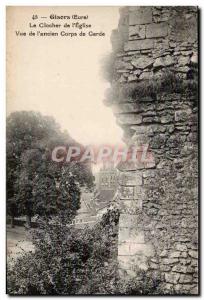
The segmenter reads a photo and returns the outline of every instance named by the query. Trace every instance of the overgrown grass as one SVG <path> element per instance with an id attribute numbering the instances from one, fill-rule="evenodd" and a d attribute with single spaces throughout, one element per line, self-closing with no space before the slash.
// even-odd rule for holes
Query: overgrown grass
<path id="1" fill-rule="evenodd" d="M 143 98 L 147 97 L 151 97 L 152 99 L 156 99 L 158 94 L 165 93 L 176 93 L 194 95 L 198 94 L 198 80 L 196 72 L 192 79 L 184 79 L 177 74 L 171 71 L 167 71 L 163 72 L 163 76 L 159 77 L 153 77 L 150 79 L 136 82 L 120 84 L 116 82 L 112 84 L 112 86 L 108 94 L 108 98 L 107 103 L 111 104 L 119 102 L 125 102 L 134 101 Z"/>

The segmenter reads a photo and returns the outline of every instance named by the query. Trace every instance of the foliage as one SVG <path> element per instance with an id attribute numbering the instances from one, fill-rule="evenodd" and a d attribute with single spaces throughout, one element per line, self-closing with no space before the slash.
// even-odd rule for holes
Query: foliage
<path id="1" fill-rule="evenodd" d="M 160 291 L 160 276 L 158 273 L 156 274 L 153 273 L 155 272 L 142 270 L 138 268 L 139 269 L 135 272 L 136 276 L 130 279 L 131 278 L 123 279 L 118 279 L 116 287 L 116 294 L 127 295 L 161 295 L 163 291 Z"/>
<path id="2" fill-rule="evenodd" d="M 79 145 L 69 136 L 67 132 L 62 132 L 59 126 L 52 117 L 44 116 L 39 113 L 31 111 L 22 111 L 10 114 L 7 120 L 7 212 L 11 215 L 27 215 L 31 217 L 35 214 L 42 215 L 56 214 L 61 209 L 70 209 L 70 217 L 74 217 L 76 211 L 79 207 L 79 200 L 80 194 L 79 185 L 86 185 L 90 188 L 93 183 L 93 177 L 91 173 L 90 166 L 84 164 L 74 163 L 57 163 L 52 161 L 51 156 L 52 151 L 55 146 L 64 145 L 67 147 L 75 145 Z"/>
<path id="3" fill-rule="evenodd" d="M 58 225 L 50 225 L 46 222 L 41 222 L 40 229 L 33 231 L 33 242 L 35 246 L 35 253 L 26 253 L 18 259 L 14 265 L 8 267 L 7 281 L 8 281 L 7 289 L 9 294 L 14 295 L 93 295 L 101 294 L 106 295 L 154 295 L 163 294 L 160 290 L 160 276 L 155 273 L 138 269 L 134 278 L 120 278 L 118 273 L 117 254 L 117 238 L 119 214 L 118 209 L 110 209 L 103 217 L 101 221 L 91 228 L 78 229 L 66 226 L 63 217 Z"/>
<path id="4" fill-rule="evenodd" d="M 33 230 L 33 241 L 35 248 L 35 253 L 26 253 L 18 259 L 13 266 L 9 266 L 7 275 L 8 285 L 8 294 L 26 294 L 30 295 L 45 294 L 58 294 L 62 295 L 69 294 L 110 294 L 115 292 L 115 284 L 117 276 L 117 227 L 119 215 L 117 210 L 109 210 L 103 217 L 101 221 L 92 228 L 77 229 L 66 226 L 63 217 L 58 225 L 50 225 L 42 220 L 40 229 Z"/>

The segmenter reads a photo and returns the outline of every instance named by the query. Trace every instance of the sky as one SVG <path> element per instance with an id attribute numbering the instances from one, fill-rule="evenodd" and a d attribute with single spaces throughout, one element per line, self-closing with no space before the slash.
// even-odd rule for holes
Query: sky
<path id="1" fill-rule="evenodd" d="M 66 129 L 73 138 L 84 145 L 91 144 L 113 144 L 122 142 L 122 131 L 117 125 L 111 108 L 107 107 L 103 104 L 106 89 L 109 87 L 109 83 L 104 80 L 101 75 L 101 59 L 106 55 L 111 52 L 111 47 L 110 36 L 113 29 L 117 28 L 119 17 L 119 7 L 114 7 L 9 7 L 7 10 L 7 114 L 13 111 L 26 110 L 35 110 L 40 112 L 45 115 L 52 115 L 61 126 L 62 129 Z M 40 21 L 32 19 L 33 14 L 40 16 L 49 16 L 50 14 L 63 15 L 88 15 L 88 19 L 85 23 L 90 23 L 94 32 L 105 31 L 105 37 L 44 37 L 16 36 L 15 31 L 19 30 L 23 32 L 32 30 L 29 24 L 32 25 Z M 53 23 L 49 18 L 47 19 L 40 19 L 41 22 Z M 61 21 L 52 21 L 60 24 Z M 49 31 L 52 29 L 40 30 Z M 77 20 L 82 23 L 85 21 Z"/>

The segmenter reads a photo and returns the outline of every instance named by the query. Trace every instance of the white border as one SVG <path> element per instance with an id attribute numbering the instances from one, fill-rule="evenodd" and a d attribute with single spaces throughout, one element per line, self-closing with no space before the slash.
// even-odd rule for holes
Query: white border
<path id="1" fill-rule="evenodd" d="M 1 24 L 0 29 L 0 43 L 1 47 L 0 66 L 1 97 L 0 98 L 0 141 L 1 141 L 0 148 L 0 183 L 1 199 L 0 220 L 1 224 L 0 237 L 1 238 L 0 245 L 0 299 L 8 299 L 8 297 L 5 293 L 5 234 L 5 163 L 5 109 L 6 111 L 5 102 L 5 89 L 6 85 L 5 78 L 5 64 L 6 60 L 5 55 L 6 48 L 5 29 L 5 7 L 11 5 L 15 6 L 19 5 L 26 6 L 67 6 L 65 5 L 78 6 L 83 5 L 102 6 L 106 5 L 109 6 L 148 5 L 154 6 L 159 5 L 184 6 L 190 5 L 195 6 L 199 6 L 202 15 L 202 10 L 204 6 L 204 1 L 202 0 L 187 1 L 181 0 L 172 0 L 171 2 L 165 1 L 146 0 L 124 1 L 117 0 L 117 1 L 110 0 L 96 1 L 90 1 L 85 0 L 77 1 L 49 1 L 51 0 L 31 1 L 29 2 L 28 0 L 18 1 L 13 0 L 11 1 L 1 0 L 0 5 L 0 20 Z M 202 135 L 201 138 L 201 149 L 203 149 L 203 134 L 204 130 L 202 122 L 202 118 L 200 118 Z M 203 24 L 200 24 L 202 36 L 200 37 L 202 41 L 203 35 Z M 203 276 L 201 276 L 201 291 L 202 293 L 203 280 Z M 203 86 L 204 82 L 203 78 L 202 77 L 201 87 Z M 202 186 L 204 183 L 203 177 L 200 185 Z M 45 297 L 47 298 L 55 299 L 58 297 Z M 201 113 L 203 116 L 203 105 L 202 107 Z M 202 211 L 203 216 L 203 205 L 201 205 Z M 202 201 L 200 194 L 200 205 Z M 29 297 L 30 299 L 34 299 L 36 297 Z M 178 299 L 181 297 L 174 297 L 174 299 Z M 148 299 L 150 297 L 143 297 L 143 299 L 146 298 Z M 112 297 L 103 297 L 107 299 Z M 195 299 L 198 297 L 191 297 L 191 298 Z M 203 64 L 199 66 L 202 68 Z M 201 217 L 200 221 L 201 223 L 202 219 Z M 68 298 L 74 298 L 73 296 Z M 170 298 L 169 296 L 164 298 Z M 202 56 L 202 53 L 199 54 Z M 202 166 L 203 168 L 203 161 Z M 202 235 L 202 229 L 201 232 Z M 201 240 L 202 243 L 202 237 Z"/>

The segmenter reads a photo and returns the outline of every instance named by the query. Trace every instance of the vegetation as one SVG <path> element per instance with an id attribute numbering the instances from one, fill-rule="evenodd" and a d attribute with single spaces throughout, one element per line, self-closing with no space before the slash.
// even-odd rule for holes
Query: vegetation
<path id="1" fill-rule="evenodd" d="M 49 225 L 41 218 L 40 229 L 33 230 L 33 241 L 35 248 L 35 253 L 26 253 L 17 260 L 13 267 L 8 267 L 8 275 L 7 273 L 8 283 L 7 288 L 9 294 L 27 295 L 50 294 L 62 295 L 69 294 L 111 294 L 115 292 L 115 287 L 117 275 L 117 228 L 119 215 L 117 210 L 109 210 L 103 217 L 101 221 L 92 228 L 78 229 L 67 227 L 65 218 L 60 214 L 60 222 L 58 226 L 54 226 Z"/>
<path id="2" fill-rule="evenodd" d="M 13 218 L 17 215 L 27 215 L 29 225 L 31 216 L 36 215 L 38 227 L 29 230 L 35 250 L 21 254 L 18 258 L 9 260 L 7 271 L 7 292 L 11 295 L 91 295 L 95 294 L 114 295 L 128 294 L 133 295 L 154 294 L 158 292 L 159 281 L 149 273 L 138 270 L 138 277 L 131 279 L 120 279 L 118 272 L 117 256 L 119 209 L 109 209 L 99 222 L 92 227 L 78 229 L 69 225 L 80 206 L 80 186 L 84 185 L 92 187 L 92 176 L 89 168 L 81 164 L 74 163 L 64 164 L 66 163 L 57 164 L 51 161 L 50 153 L 54 146 L 60 143 L 66 145 L 73 145 L 77 143 L 71 139 L 67 133 L 62 133 L 54 120 L 33 112 L 18 112 L 10 115 L 7 121 L 7 149 L 8 153 L 7 160 L 7 186 L 8 198 L 7 202 L 8 212 Z"/>
<path id="3" fill-rule="evenodd" d="M 93 295 L 101 294 L 106 295 L 149 295 L 162 294 L 159 289 L 160 279 L 158 275 L 151 272 L 138 269 L 137 276 L 131 279 L 127 278 L 120 278 L 118 273 L 117 254 L 117 235 L 118 229 L 119 213 L 117 209 L 112 209 L 105 214 L 100 222 L 91 228 L 76 229 L 65 226 L 63 218 L 60 226 L 48 226 L 47 223 L 42 221 L 40 230 L 33 230 L 33 242 L 35 246 L 35 253 L 24 253 L 14 264 L 14 266 L 9 266 L 7 276 L 7 292 L 11 295 Z"/>
<path id="4" fill-rule="evenodd" d="M 39 113 L 31 111 L 29 112 L 24 111 L 12 113 L 7 119 L 7 212 L 11 217 L 13 227 L 14 225 L 14 217 L 18 215 L 27 215 L 27 226 L 30 227 L 31 217 L 36 214 L 43 216 L 55 215 L 61 210 L 68 209 L 70 219 L 74 217 L 76 212 L 80 205 L 80 186 L 86 185 L 90 188 L 93 183 L 93 177 L 88 165 L 76 163 L 61 163 L 53 162 L 51 158 L 51 153 L 55 146 L 64 145 L 67 147 L 72 146 L 77 144 L 66 132 L 62 132 L 59 126 L 52 117 L 47 116 L 43 116 Z"/>

